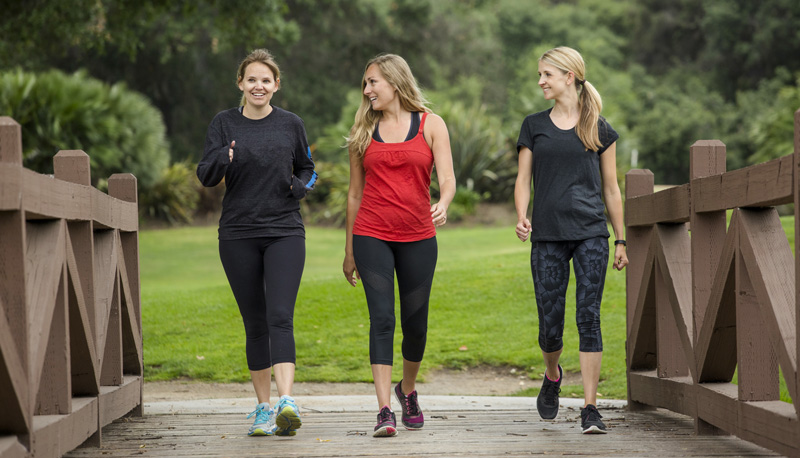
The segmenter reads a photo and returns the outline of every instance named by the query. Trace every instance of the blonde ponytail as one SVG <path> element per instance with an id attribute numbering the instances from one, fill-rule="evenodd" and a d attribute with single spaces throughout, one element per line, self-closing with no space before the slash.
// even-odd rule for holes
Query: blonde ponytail
<path id="1" fill-rule="evenodd" d="M 576 127 L 576 133 L 587 150 L 596 151 L 603 146 L 599 139 L 598 122 L 602 108 L 602 100 L 597 90 L 588 81 L 584 81 L 579 92 L 579 108 L 580 116 L 579 121 Z"/>
<path id="2" fill-rule="evenodd" d="M 580 116 L 576 129 L 576 133 L 587 150 L 598 151 L 602 146 L 599 136 L 598 123 L 602 109 L 602 100 L 600 95 L 593 85 L 585 80 L 585 63 L 579 52 L 569 47 L 556 47 L 544 53 L 538 60 L 551 64 L 565 73 L 572 72 L 574 76 L 576 91 L 578 91 L 578 105 Z"/>

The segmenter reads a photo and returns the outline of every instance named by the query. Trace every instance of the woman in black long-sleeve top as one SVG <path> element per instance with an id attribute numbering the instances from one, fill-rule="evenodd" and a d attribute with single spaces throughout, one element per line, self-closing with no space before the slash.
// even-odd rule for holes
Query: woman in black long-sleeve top
<path id="1" fill-rule="evenodd" d="M 313 186 L 317 178 L 307 141 L 303 122 L 297 115 L 270 104 L 271 97 L 280 88 L 280 70 L 268 50 L 260 49 L 252 52 L 240 65 L 237 76 L 238 86 L 243 93 L 241 106 L 220 112 L 213 119 L 208 129 L 203 159 L 198 164 L 197 175 L 204 186 L 216 186 L 224 177 L 226 186 L 219 228 L 219 247 L 221 260 L 242 316 L 246 333 L 246 357 L 258 403 L 251 415 L 256 417 L 248 435 L 294 435 L 301 424 L 299 410 L 291 396 L 296 361 L 293 322 L 294 307 L 305 261 L 305 234 L 299 202 Z M 269 406 L 272 367 L 280 399 L 272 410 Z"/>

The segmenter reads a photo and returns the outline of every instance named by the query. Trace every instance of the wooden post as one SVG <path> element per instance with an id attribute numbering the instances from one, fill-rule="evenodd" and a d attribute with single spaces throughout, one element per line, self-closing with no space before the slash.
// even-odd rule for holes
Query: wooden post
<path id="1" fill-rule="evenodd" d="M 696 212 L 698 200 L 692 197 L 690 213 L 692 272 L 692 285 L 694 340 L 695 345 L 705 315 L 715 274 L 726 236 L 726 211 L 721 211 L 702 213 Z M 690 149 L 690 189 L 694 189 L 691 183 L 700 178 L 723 174 L 726 170 L 726 148 L 724 144 L 717 140 L 695 142 Z M 696 367 L 698 362 L 689 362 Z"/>
<path id="2" fill-rule="evenodd" d="M 91 186 L 90 158 L 83 150 L 61 150 L 55 156 L 53 160 L 54 166 L 54 176 L 58 179 L 87 186 Z"/>
<path id="3" fill-rule="evenodd" d="M 626 225 L 627 252 L 629 260 L 629 266 L 625 269 L 626 275 L 626 293 L 627 315 L 626 338 L 626 357 L 629 366 L 631 359 L 630 346 L 633 343 L 629 340 L 632 328 L 632 324 L 637 300 L 639 295 L 644 273 L 644 267 L 653 232 L 653 227 L 630 227 Z M 654 193 L 654 174 L 648 170 L 634 169 L 625 174 L 625 187 L 626 201 L 631 198 Z M 651 410 L 655 408 L 631 400 L 631 384 L 629 376 L 627 387 L 628 409 L 632 411 Z M 627 221 L 628 213 L 626 209 L 625 216 Z M 626 370 L 630 373 L 630 366 Z"/>
<path id="4" fill-rule="evenodd" d="M 4 367 L 0 367 L 0 403 L 3 407 L 3 412 L 0 416 L 0 430 L 16 433 L 19 441 L 30 450 L 32 442 L 31 432 L 33 421 L 32 400 L 33 394 L 28 382 L 29 365 L 29 342 L 25 280 L 26 265 L 24 249 L 26 245 L 25 222 L 25 213 L 20 207 L 5 211 L 0 210 L 0 279 L 0 349 L 5 356 Z M 22 157 L 21 126 L 10 117 L 0 117 L 0 167 L 22 168 Z M 8 192 L 22 194 L 22 183 L 12 183 Z M 0 198 L 3 192 L 0 188 Z M 18 201 L 17 197 L 11 201 Z"/>
<path id="5" fill-rule="evenodd" d="M 630 307 L 634 306 L 638 297 L 643 273 L 642 266 L 647 254 L 652 227 L 630 227 L 626 226 L 627 251 L 629 259 L 629 265 L 626 269 L 626 298 L 629 309 L 627 311 L 627 335 L 631 332 L 633 313 Z M 626 173 L 626 182 L 625 187 L 626 199 L 654 193 L 654 177 L 652 172 L 648 170 L 634 169 Z"/>
<path id="6" fill-rule="evenodd" d="M 82 291 L 91 332 L 90 341 L 95 343 L 98 332 L 96 328 L 97 322 L 95 298 L 94 265 L 94 248 L 93 225 L 91 221 L 69 221 L 67 224 L 70 243 L 69 249 L 73 251 L 78 270 L 82 273 L 78 279 L 79 284 L 72 286 Z M 83 150 L 61 150 L 54 156 L 54 178 L 86 186 L 91 186 L 90 158 Z M 72 362 L 72 372 L 73 392 L 78 394 L 97 393 L 99 388 L 96 378 L 87 375 L 97 372 L 93 367 L 84 367 L 83 364 L 91 364 L 91 361 L 76 358 Z M 68 307 L 78 307 L 78 303 L 70 303 Z M 74 312 L 71 316 L 80 316 L 79 312 Z M 80 326 L 77 321 L 70 326 Z"/>
<path id="7" fill-rule="evenodd" d="M 119 255 L 123 258 L 128 281 L 127 285 L 130 290 L 132 304 L 126 303 L 126 307 L 132 307 L 134 316 L 137 322 L 133 324 L 140 336 L 142 331 L 141 322 L 141 290 L 139 276 L 138 232 L 119 232 L 122 251 Z M 138 203 L 138 185 L 136 177 L 130 173 L 112 175 L 108 181 L 108 191 L 110 196 L 129 202 Z M 131 348 L 126 348 L 123 357 L 123 367 L 126 372 L 138 373 L 141 381 L 140 392 L 143 393 L 143 369 L 140 362 Z M 141 417 L 143 413 L 143 400 L 141 397 L 138 406 L 132 411 L 132 415 Z M 120 287 L 124 286 L 120 281 Z M 124 299 L 121 294 L 120 300 Z"/>
<path id="8" fill-rule="evenodd" d="M 0 119 L 0 163 L 22 165 L 22 152 L 21 129 L 20 125 L 10 117 L 2 116 Z"/>
<path id="9" fill-rule="evenodd" d="M 697 212 L 698 199 L 692 198 L 690 202 L 690 213 L 693 315 L 693 344 L 696 345 L 708 306 L 711 290 L 726 236 L 726 211 L 721 211 L 702 213 Z M 696 141 L 690 148 L 690 192 L 694 188 L 693 183 L 700 178 L 723 174 L 726 170 L 726 146 L 719 140 Z M 718 435 L 724 432 L 696 416 L 695 421 L 695 433 L 705 435 Z M 699 361 L 688 361 L 696 367 L 695 373 L 699 378 Z M 698 383 L 697 377 L 693 382 Z"/>
<path id="10" fill-rule="evenodd" d="M 793 188 L 795 243 L 795 313 L 796 321 L 795 325 L 796 347 L 796 365 L 795 381 L 786 380 L 786 383 L 795 383 L 796 388 L 795 392 L 800 394 L 800 237 L 796 236 L 800 233 L 800 108 L 794 113 L 794 159 Z M 794 399 L 795 410 L 800 417 L 800 400 Z"/>

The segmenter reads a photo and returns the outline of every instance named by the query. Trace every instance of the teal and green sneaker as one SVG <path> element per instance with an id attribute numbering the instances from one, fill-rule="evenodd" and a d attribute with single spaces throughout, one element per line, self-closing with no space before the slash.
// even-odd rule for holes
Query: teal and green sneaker
<path id="1" fill-rule="evenodd" d="M 248 434 L 250 436 L 269 436 L 274 434 L 276 429 L 274 413 L 272 409 L 270 409 L 269 404 L 265 402 L 257 405 L 255 410 L 248 415 L 247 418 L 256 417 L 253 424 L 250 428 Z"/>
<path id="2" fill-rule="evenodd" d="M 299 415 L 300 411 L 292 397 L 287 395 L 282 395 L 275 407 L 275 422 L 277 426 L 275 434 L 281 436 L 292 436 L 296 435 L 296 430 L 302 426 L 302 422 Z"/>

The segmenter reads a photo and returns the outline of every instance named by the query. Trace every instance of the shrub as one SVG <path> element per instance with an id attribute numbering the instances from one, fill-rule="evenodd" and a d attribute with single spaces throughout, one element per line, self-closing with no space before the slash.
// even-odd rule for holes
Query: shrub
<path id="1" fill-rule="evenodd" d="M 60 150 L 81 149 L 90 156 L 94 184 L 114 173 L 129 172 L 137 177 L 139 189 L 147 189 L 154 185 L 169 162 L 169 152 L 161 113 L 142 95 L 128 89 L 121 83 L 110 85 L 90 77 L 83 70 L 70 75 L 54 70 L 42 73 L 30 73 L 19 70 L 0 72 L 0 115 L 13 117 L 21 126 L 23 137 L 23 165 L 40 173 L 52 173 L 52 158 Z"/>
<path id="2" fill-rule="evenodd" d="M 453 200 L 448 208 L 447 217 L 448 215 L 448 221 L 453 222 L 461 221 L 465 216 L 475 214 L 477 204 L 482 200 L 481 196 L 476 192 L 462 187 L 457 187 L 456 193 Z"/>
<path id="3" fill-rule="evenodd" d="M 200 195 L 200 186 L 194 174 L 195 166 L 182 162 L 173 164 L 164 170 L 158 180 L 150 187 L 140 191 L 140 214 L 144 217 L 167 222 L 171 224 L 188 223 L 192 221 L 193 213 L 197 206 Z"/>
<path id="4" fill-rule="evenodd" d="M 314 190 L 304 201 L 304 216 L 308 222 L 334 225 L 340 227 L 345 226 L 346 218 L 347 195 L 349 188 L 349 163 L 316 161 L 316 169 L 320 177 Z"/>
<path id="5" fill-rule="evenodd" d="M 514 186 L 517 170 L 517 160 L 515 151 L 508 142 L 499 119 L 487 113 L 485 106 L 466 107 L 459 103 L 446 103 L 437 112 L 446 122 L 449 132 L 453 162 L 457 185 L 466 190 L 473 191 L 482 198 L 496 202 L 507 201 L 513 196 Z"/>

